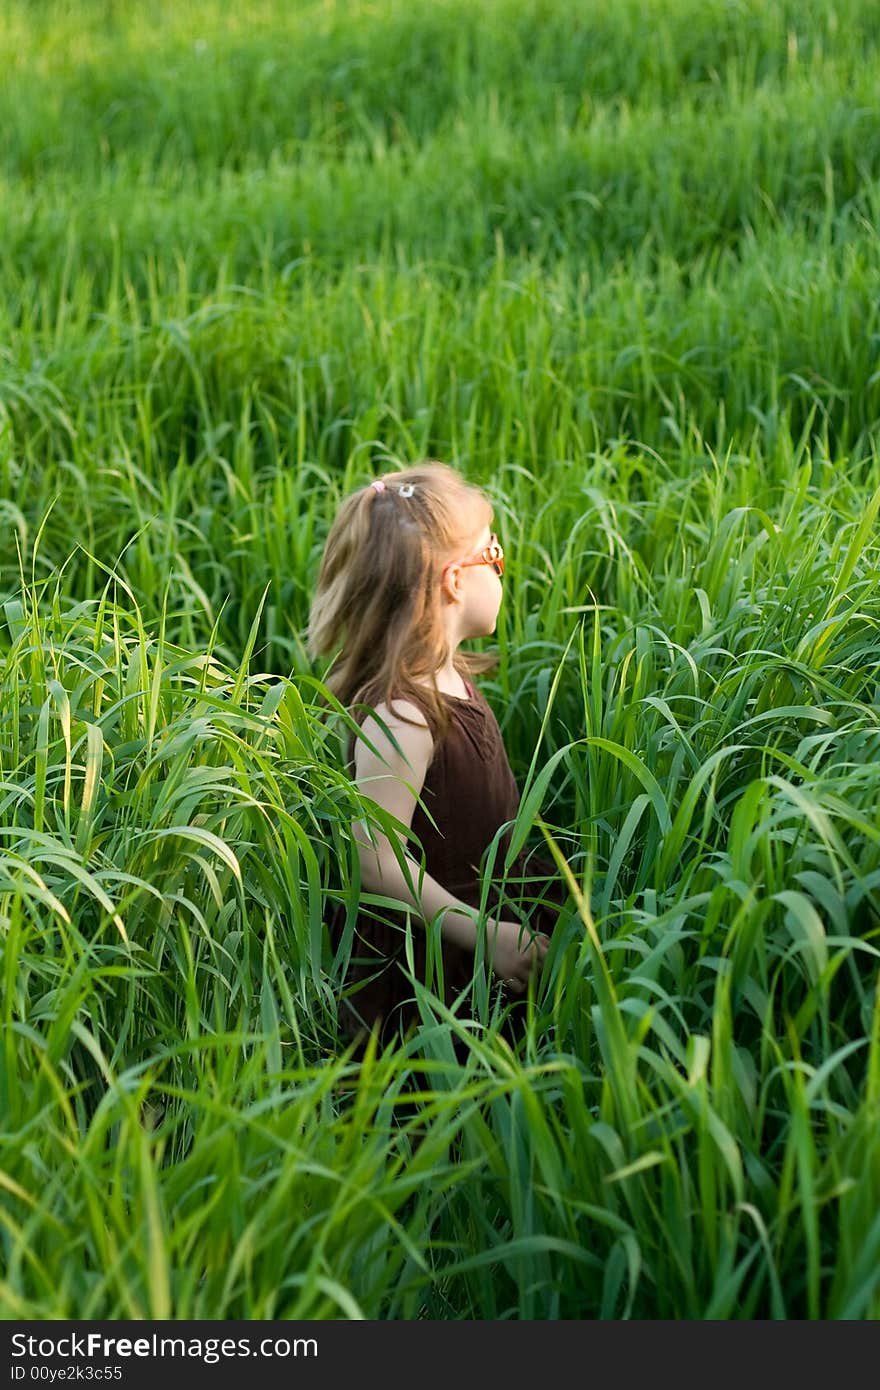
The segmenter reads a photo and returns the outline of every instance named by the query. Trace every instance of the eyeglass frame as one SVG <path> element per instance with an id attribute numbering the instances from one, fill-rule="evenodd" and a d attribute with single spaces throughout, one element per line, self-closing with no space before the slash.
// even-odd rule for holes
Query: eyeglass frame
<path id="1" fill-rule="evenodd" d="M 487 564 L 492 565 L 498 578 L 503 577 L 505 560 L 503 549 L 495 533 L 493 533 L 488 544 L 477 553 L 459 560 L 450 561 L 444 566 L 441 578 L 445 577 L 446 571 L 454 565 L 462 567 L 475 566 Z"/>

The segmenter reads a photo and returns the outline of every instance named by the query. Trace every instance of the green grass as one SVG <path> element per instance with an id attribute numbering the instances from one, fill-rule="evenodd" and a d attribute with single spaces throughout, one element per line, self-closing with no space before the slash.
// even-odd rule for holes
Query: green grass
<path id="1" fill-rule="evenodd" d="M 869 4 L 481 2 L 184 5 L 12 0 L 0 20 L 0 121 L 0 943 L 2 972 L 0 1307 L 6 1318 L 876 1318 L 880 1313 L 880 953 L 878 420 L 877 27 Z M 414 1038 L 356 1066 L 338 1038 L 334 1005 L 347 965 L 323 928 L 331 906 L 361 896 L 349 826 L 370 807 L 349 783 L 303 634 L 320 551 L 339 498 L 380 469 L 427 455 L 447 459 L 490 490 L 509 561 L 493 673 L 484 680 L 524 796 L 514 838 L 554 854 L 571 894 L 516 1051 L 498 1030 L 500 1005 L 477 969 L 472 1023 L 414 979 L 422 1024 Z"/>

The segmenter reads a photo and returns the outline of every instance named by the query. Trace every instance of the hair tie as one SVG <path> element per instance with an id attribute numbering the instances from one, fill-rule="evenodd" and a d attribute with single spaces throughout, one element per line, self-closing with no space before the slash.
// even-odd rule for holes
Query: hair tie
<path id="1" fill-rule="evenodd" d="M 369 485 L 378 493 L 384 491 L 386 487 L 385 481 L 381 480 L 375 480 Z"/>

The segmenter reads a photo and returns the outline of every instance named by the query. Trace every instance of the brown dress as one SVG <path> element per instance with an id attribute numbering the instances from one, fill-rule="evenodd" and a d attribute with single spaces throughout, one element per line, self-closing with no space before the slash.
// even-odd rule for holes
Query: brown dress
<path id="1" fill-rule="evenodd" d="M 501 826 L 515 818 L 520 798 L 495 715 L 481 693 L 467 681 L 468 699 L 442 694 L 451 714 L 447 733 L 437 741 L 420 796 L 436 825 L 417 802 L 411 828 L 424 850 L 426 872 L 468 906 L 479 908 L 482 889 L 480 861 Z M 350 966 L 339 1020 L 345 1033 L 352 1038 L 378 1025 L 384 1041 L 399 1029 L 405 1032 L 419 1017 L 411 983 L 403 972 L 408 968 L 405 948 L 407 913 L 386 909 L 361 907 L 355 926 Z M 515 902 L 515 911 L 502 905 L 502 916 L 527 921 L 531 928 L 550 933 L 566 895 L 550 861 L 522 851 L 505 880 L 505 902 Z M 445 940 L 442 946 L 445 1000 L 449 1005 L 473 979 L 474 955 Z M 426 979 L 427 929 L 422 921 L 414 911 L 410 914 L 415 978 Z M 492 878 L 501 880 L 510 834 L 506 831 L 497 850 Z M 340 904 L 331 922 L 331 936 L 337 946 L 345 927 L 345 908 Z M 490 913 L 497 910 L 501 897 L 493 882 L 486 901 Z M 534 899 L 551 897 L 556 909 Z M 411 845 L 410 854 L 418 862 L 418 845 Z M 348 754 L 353 763 L 353 739 Z"/>

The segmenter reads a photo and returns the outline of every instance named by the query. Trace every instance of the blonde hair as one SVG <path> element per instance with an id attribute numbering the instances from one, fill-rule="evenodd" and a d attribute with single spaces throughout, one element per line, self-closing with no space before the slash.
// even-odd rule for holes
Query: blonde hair
<path id="1" fill-rule="evenodd" d="M 345 707 L 361 702 L 370 706 L 408 698 L 422 706 L 434 737 L 446 731 L 449 715 L 436 688 L 435 673 L 449 653 L 441 615 L 441 581 L 443 565 L 462 554 L 462 548 L 491 520 L 493 509 L 484 491 L 468 483 L 450 466 L 428 460 L 384 477 L 350 495 L 341 505 L 326 540 L 309 618 L 308 645 L 311 656 L 338 654 L 325 683 Z M 495 661 L 488 654 L 456 653 L 453 664 L 463 676 L 488 669 Z"/>

